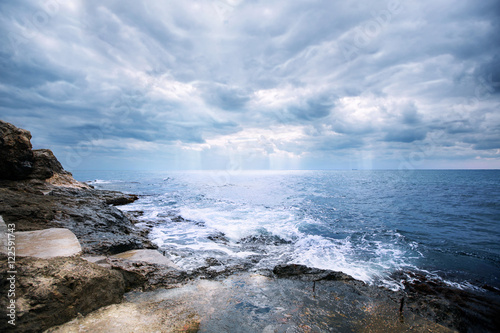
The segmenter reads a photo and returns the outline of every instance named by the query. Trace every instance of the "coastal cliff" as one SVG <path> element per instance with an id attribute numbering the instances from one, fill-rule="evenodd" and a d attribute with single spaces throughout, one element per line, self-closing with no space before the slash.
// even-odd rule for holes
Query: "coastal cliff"
<path id="1" fill-rule="evenodd" d="M 0 306 L 4 311 L 12 303 L 14 321 L 0 320 L 0 329 L 21 332 L 37 332 L 67 321 L 78 315 L 83 315 L 108 304 L 119 303 L 125 291 L 131 287 L 130 282 L 134 273 L 124 274 L 125 270 L 110 269 L 82 259 L 82 256 L 111 255 L 135 249 L 156 248 L 149 241 L 115 205 L 125 204 L 136 200 L 137 196 L 111 191 L 99 191 L 86 184 L 76 181 L 69 172 L 65 170 L 51 151 L 47 149 L 32 150 L 30 132 L 0 120 L 0 224 L 1 234 L 0 265 L 2 273 Z M 65 240 L 62 234 L 66 230 L 77 239 L 77 253 L 72 252 L 68 255 L 61 251 Z M 123 265 L 127 260 L 114 259 Z M 40 252 L 50 253 L 43 257 Z"/>

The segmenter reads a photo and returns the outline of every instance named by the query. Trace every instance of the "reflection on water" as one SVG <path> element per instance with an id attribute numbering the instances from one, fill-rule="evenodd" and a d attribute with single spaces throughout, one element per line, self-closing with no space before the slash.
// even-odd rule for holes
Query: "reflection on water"
<path id="1" fill-rule="evenodd" d="M 449 332 L 448 329 L 415 316 L 408 311 L 400 317 L 398 293 L 382 293 L 377 288 L 368 286 L 358 281 L 347 282 L 333 281 L 319 281 L 315 283 L 284 279 L 271 279 L 262 275 L 245 273 L 232 276 L 222 281 L 196 280 L 180 288 L 150 292 L 132 292 L 126 295 L 126 302 L 99 310 L 85 317 L 62 326 L 51 332 L 91 332 L 93 328 L 108 332 L 133 332 L 138 323 L 142 323 L 141 330 L 145 332 L 159 331 L 164 332 L 329 332 L 390 332 L 415 331 Z M 119 323 L 126 323 L 135 317 L 133 326 Z"/>

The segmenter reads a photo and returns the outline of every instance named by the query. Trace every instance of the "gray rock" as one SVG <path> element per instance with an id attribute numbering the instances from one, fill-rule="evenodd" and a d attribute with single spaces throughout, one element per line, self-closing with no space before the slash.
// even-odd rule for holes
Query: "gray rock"
<path id="1" fill-rule="evenodd" d="M 134 249 L 149 248 L 156 248 L 145 235 L 141 235 L 124 213 L 106 202 L 113 196 L 119 197 L 124 195 L 116 192 L 101 191 L 88 188 L 76 188 L 61 186 L 54 186 L 45 182 L 31 180 L 19 182 L 0 181 L 0 213 L 7 224 L 16 223 L 16 231 L 28 231 L 52 228 L 66 228 L 72 231 L 81 243 L 83 253 L 90 254 L 114 254 Z"/>

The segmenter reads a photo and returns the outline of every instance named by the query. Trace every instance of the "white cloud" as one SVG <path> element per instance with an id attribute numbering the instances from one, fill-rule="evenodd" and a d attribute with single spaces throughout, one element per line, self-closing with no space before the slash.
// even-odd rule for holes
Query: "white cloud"
<path id="1" fill-rule="evenodd" d="M 449 165 L 458 158 L 465 165 L 500 167 L 499 116 L 500 102 L 499 15 L 496 1 L 377 1 L 368 2 L 202 0 L 183 2 L 108 1 L 97 5 L 84 2 L 54 2 L 55 6 L 21 1 L 0 3 L 0 69 L 0 111 L 3 119 L 35 131 L 42 143 L 67 149 L 81 142 L 88 131 L 99 131 L 100 139 L 92 142 L 96 155 L 109 156 L 118 165 L 128 151 L 132 154 L 160 151 L 171 158 L 170 150 L 197 163 L 198 167 L 223 167 L 230 157 L 253 155 L 255 162 L 247 167 L 331 167 L 348 165 L 349 158 L 360 160 L 360 165 L 399 167 L 399 158 L 432 143 L 440 154 L 426 156 L 426 167 Z M 353 53 L 346 56 L 346 45 Z M 163 165 L 170 165 L 165 156 Z"/>

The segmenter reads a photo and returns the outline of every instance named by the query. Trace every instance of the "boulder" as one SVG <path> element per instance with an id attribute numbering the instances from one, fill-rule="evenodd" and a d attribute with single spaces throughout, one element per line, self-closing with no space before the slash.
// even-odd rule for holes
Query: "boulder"
<path id="1" fill-rule="evenodd" d="M 115 271 L 104 268 L 77 257 L 60 257 L 48 259 L 27 257 L 16 259 L 16 270 L 15 279 L 16 283 L 15 296 L 17 314 L 15 332 L 40 332 L 50 327 L 64 323 L 80 315 L 85 315 L 101 307 L 121 302 L 125 289 L 125 285 L 122 275 Z M 3 256 L 0 260 L 1 271 L 3 276 L 0 282 L 0 290 L 9 290 L 10 281 L 7 280 L 7 258 Z M 0 320 L 0 331 L 5 331 L 12 326 L 5 320 Z M 3 296 L 0 300 L 0 307 L 5 310 L 9 298 Z"/>
<path id="2" fill-rule="evenodd" d="M 42 180 L 51 178 L 55 173 L 71 175 L 72 174 L 65 170 L 64 169 L 51 150 L 47 149 L 39 149 L 37 150 L 33 150 L 34 161 L 32 173 L 29 176 L 29 178 L 34 179 L 38 179 Z"/>
<path id="3" fill-rule="evenodd" d="M 34 155 L 32 150 L 32 146 L 30 141 L 32 136 L 30 132 L 26 130 L 18 128 L 11 124 L 0 120 L 0 179 L 17 180 L 26 179 L 33 170 L 34 160 Z"/>
<path id="4" fill-rule="evenodd" d="M 43 230 L 20 232 L 15 232 L 16 256 L 21 257 L 25 257 L 27 256 L 46 259 L 56 257 L 66 257 L 75 255 L 80 253 L 82 249 L 78 240 L 74 234 L 70 230 L 63 228 L 52 228 Z"/>

